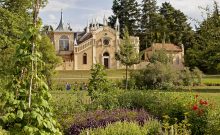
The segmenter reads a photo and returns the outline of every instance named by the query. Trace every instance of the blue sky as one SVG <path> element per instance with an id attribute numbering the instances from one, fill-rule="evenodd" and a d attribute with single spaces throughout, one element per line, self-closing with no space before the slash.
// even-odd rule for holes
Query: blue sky
<path id="1" fill-rule="evenodd" d="M 102 22 L 103 17 L 105 14 L 108 18 L 112 13 L 111 9 L 113 1 L 114 0 L 48 0 L 49 2 L 47 6 L 43 9 L 42 9 L 40 13 L 40 17 L 43 19 L 43 23 L 51 25 L 55 28 L 58 24 L 60 19 L 60 13 L 61 9 L 63 10 L 64 22 L 65 23 L 70 23 L 70 24 L 73 29 L 73 31 L 79 31 L 83 29 L 86 25 L 88 20 L 91 21 L 91 19 L 95 18 L 100 22 Z M 162 5 L 160 4 L 166 1 L 171 3 L 176 9 L 180 9 L 183 12 L 190 18 L 192 18 L 198 20 L 202 20 L 202 12 L 199 8 L 199 6 L 204 7 L 208 5 L 212 6 L 214 1 L 210 0 L 157 0 L 158 6 Z M 194 26 L 195 22 L 190 20 L 188 21 Z M 143 0 L 138 0 L 139 3 Z"/>

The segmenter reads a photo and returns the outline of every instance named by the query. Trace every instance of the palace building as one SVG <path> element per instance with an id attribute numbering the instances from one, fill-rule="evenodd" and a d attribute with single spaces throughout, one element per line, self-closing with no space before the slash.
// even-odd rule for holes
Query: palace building
<path id="1" fill-rule="evenodd" d="M 89 24 L 89 21 L 87 25 L 84 30 L 85 31 L 79 32 L 74 32 L 70 26 L 65 26 L 63 22 L 63 16 L 61 11 L 61 16 L 59 24 L 55 30 L 49 32 L 49 36 L 51 40 L 54 45 L 56 52 L 58 56 L 62 57 L 63 62 L 61 66 L 57 67 L 57 70 L 90 70 L 94 64 L 99 63 L 103 65 L 108 69 L 121 69 L 125 67 L 119 62 L 115 60 L 115 54 L 119 49 L 119 45 L 121 40 L 119 36 L 120 26 L 119 21 L 117 18 L 114 29 L 109 26 L 106 17 L 103 18 L 103 24 L 98 23 L 96 19 L 93 19 Z M 138 53 L 139 51 L 139 37 L 131 37 L 131 39 Z M 135 68 L 135 66 L 132 67 Z"/>
<path id="2" fill-rule="evenodd" d="M 54 45 L 56 52 L 58 56 L 62 57 L 63 61 L 60 66 L 55 69 L 58 70 L 90 70 L 94 64 L 101 63 L 106 69 L 124 69 L 125 67 L 120 62 L 115 60 L 115 54 L 119 49 L 119 45 L 122 39 L 119 38 L 120 32 L 120 26 L 119 21 L 117 18 L 114 29 L 108 26 L 107 18 L 104 16 L 102 25 L 96 19 L 92 19 L 92 21 L 87 23 L 87 25 L 83 31 L 79 32 L 74 32 L 70 26 L 71 25 L 64 25 L 62 11 L 61 16 L 59 24 L 55 30 L 49 29 L 48 34 L 51 40 Z M 163 43 L 153 43 L 152 46 L 146 49 L 144 55 L 144 60 L 139 64 L 135 65 L 130 68 L 134 69 L 138 69 L 145 68 L 149 63 L 149 59 L 154 52 L 162 49 L 166 51 L 167 55 L 172 57 L 171 63 L 175 68 L 180 69 L 184 69 L 184 48 L 183 44 L 181 47 L 168 43 L 161 44 Z M 131 36 L 131 40 L 138 54 L 139 52 L 139 38 Z"/>

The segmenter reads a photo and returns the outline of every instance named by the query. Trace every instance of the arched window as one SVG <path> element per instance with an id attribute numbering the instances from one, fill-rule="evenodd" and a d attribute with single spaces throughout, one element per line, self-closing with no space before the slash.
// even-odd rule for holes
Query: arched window
<path id="1" fill-rule="evenodd" d="M 83 64 L 87 64 L 87 54 L 85 52 L 83 55 Z"/>
<path id="2" fill-rule="evenodd" d="M 60 37 L 59 42 L 59 50 L 62 51 L 68 51 L 69 49 L 69 38 L 66 36 L 64 35 Z"/>
<path id="3" fill-rule="evenodd" d="M 109 56 L 109 54 L 110 53 L 106 52 L 102 55 L 105 56 Z"/>

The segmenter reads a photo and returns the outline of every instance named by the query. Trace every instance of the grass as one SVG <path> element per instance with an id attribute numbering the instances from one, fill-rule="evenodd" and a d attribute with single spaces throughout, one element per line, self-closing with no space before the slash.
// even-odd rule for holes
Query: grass
<path id="1" fill-rule="evenodd" d="M 220 80 L 220 75 L 205 75 L 202 81 L 203 84 L 216 84 L 210 86 L 196 86 L 192 88 L 193 92 L 197 93 L 205 98 L 212 100 L 216 100 L 215 101 L 220 107 Z M 90 71 L 84 71 L 80 70 L 78 71 L 58 71 L 58 73 L 54 76 L 54 80 L 57 85 L 61 85 L 61 87 L 65 88 L 65 83 L 68 82 L 71 84 L 73 84 L 76 82 L 80 83 L 84 82 L 88 82 L 88 80 L 90 77 Z M 125 77 L 125 70 L 106 70 L 107 75 L 109 79 L 116 80 L 118 79 L 119 80 Z M 219 85 L 216 85 L 217 84 L 219 84 Z"/>
<path id="2" fill-rule="evenodd" d="M 89 78 L 90 76 L 90 71 L 88 70 L 78 70 L 76 71 L 58 71 L 56 75 L 53 77 L 58 78 Z M 107 76 L 110 78 L 123 78 L 121 77 L 125 76 L 125 70 L 106 70 Z"/>
<path id="3" fill-rule="evenodd" d="M 57 71 L 57 74 L 54 75 L 53 79 L 55 83 L 56 84 L 60 85 L 60 84 L 62 85 L 66 83 L 67 82 L 72 84 L 76 82 L 79 83 L 85 82 L 87 83 L 90 77 L 90 71 L 88 70 L 79 70 L 75 71 Z M 124 70 L 106 70 L 107 75 L 108 79 L 113 80 L 118 80 L 124 78 L 125 78 L 126 71 Z"/>
<path id="4" fill-rule="evenodd" d="M 220 86 L 220 75 L 205 75 L 202 80 L 202 83 L 210 86 L 217 86 L 215 85 Z"/>

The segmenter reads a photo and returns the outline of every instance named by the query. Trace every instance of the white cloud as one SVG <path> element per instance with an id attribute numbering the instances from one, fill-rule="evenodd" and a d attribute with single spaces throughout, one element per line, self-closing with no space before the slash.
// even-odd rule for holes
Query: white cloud
<path id="1" fill-rule="evenodd" d="M 104 15 L 105 13 L 106 17 L 108 17 L 113 14 L 112 13 L 111 6 L 111 1 L 101 0 L 49 0 L 48 4 L 45 8 L 41 10 L 41 15 L 43 19 L 45 24 L 51 24 L 56 26 L 59 21 L 61 8 L 64 12 L 64 18 L 65 22 L 71 23 L 72 28 L 73 27 L 74 31 L 82 30 L 86 25 L 87 24 L 87 20 L 92 20 L 92 18 L 97 18 L 100 23 L 102 23 Z M 166 1 L 171 3 L 171 5 L 177 9 L 179 9 L 190 18 L 201 20 L 202 18 L 200 9 L 198 8 L 199 6 L 206 7 L 207 5 L 211 5 L 212 7 L 213 1 L 211 0 L 157 0 L 158 6 L 161 6 L 162 3 Z M 195 23 L 189 20 L 190 23 L 194 24 Z M 143 0 L 137 0 L 140 2 Z"/>
<path id="2" fill-rule="evenodd" d="M 105 15 L 106 19 L 107 18 L 112 15 L 112 11 L 110 10 L 106 10 L 102 9 L 100 10 L 101 9 L 95 11 L 97 12 L 89 14 L 87 15 L 89 16 L 84 16 L 87 18 L 91 20 L 93 19 L 97 19 L 99 21 L 97 22 L 104 23 L 102 22 Z"/>
<path id="3" fill-rule="evenodd" d="M 49 14 L 48 17 L 49 20 L 56 20 L 57 19 L 55 15 L 51 14 Z"/>
<path id="4" fill-rule="evenodd" d="M 45 12 L 53 12 L 60 11 L 61 9 L 65 10 L 70 8 L 75 5 L 75 2 L 79 1 L 77 0 L 49 0 L 47 6 L 40 11 Z"/>

